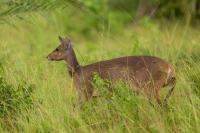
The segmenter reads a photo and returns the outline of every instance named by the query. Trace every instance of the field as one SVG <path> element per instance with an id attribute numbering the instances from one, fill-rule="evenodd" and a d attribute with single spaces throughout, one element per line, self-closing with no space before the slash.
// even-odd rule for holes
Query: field
<path id="1" fill-rule="evenodd" d="M 90 38 L 83 35 L 88 33 L 76 30 L 79 28 L 71 26 L 69 33 L 65 25 L 71 22 L 77 27 L 82 22 L 76 20 L 70 21 L 70 16 L 58 10 L 59 11 L 44 13 L 25 14 L 23 20 L 15 18 L 8 19 L 9 23 L 0 24 L 0 64 L 1 68 L 0 75 L 0 132 L 48 133 L 81 132 L 111 132 L 115 133 L 120 132 L 161 133 L 167 133 L 171 132 L 178 133 L 187 133 L 191 132 L 196 133 L 200 132 L 200 48 L 200 27 L 196 26 L 191 26 L 187 23 L 177 21 L 173 22 L 162 22 L 152 21 L 147 18 L 136 24 L 129 25 L 124 28 L 120 28 L 116 31 L 112 31 L 112 22 L 109 30 L 106 28 L 98 32 L 91 32 Z M 176 87 L 170 99 L 168 108 L 164 108 L 150 105 L 146 98 L 142 96 L 136 96 L 129 91 L 126 85 L 116 85 L 116 91 L 110 96 L 107 92 L 104 83 L 101 79 L 97 79 L 97 85 L 98 89 L 105 90 L 104 97 L 86 102 L 80 105 L 76 104 L 77 100 L 77 94 L 67 71 L 65 62 L 50 62 L 45 58 L 51 51 L 59 45 L 58 35 L 70 37 L 72 39 L 76 54 L 81 65 L 87 64 L 102 60 L 129 55 L 152 55 L 160 57 L 171 63 L 176 68 L 177 83 Z M 162 94 L 163 97 L 168 89 L 164 88 Z"/>

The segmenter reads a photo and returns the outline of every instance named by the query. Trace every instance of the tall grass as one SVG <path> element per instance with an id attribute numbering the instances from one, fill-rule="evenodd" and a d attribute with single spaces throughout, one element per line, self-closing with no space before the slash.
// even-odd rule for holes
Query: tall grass
<path id="1" fill-rule="evenodd" d="M 28 14 L 24 16 L 27 21 L 13 20 L 14 26 L 5 23 L 0 25 L 0 62 L 4 69 L 3 77 L 8 84 L 16 88 L 21 84 L 22 80 L 34 85 L 34 90 L 31 96 L 33 100 L 34 106 L 29 109 L 22 110 L 23 112 L 16 117 L 14 121 L 15 125 L 11 128 L 7 128 L 3 125 L 4 119 L 0 118 L 1 125 L 0 132 L 90 132 L 150 132 L 154 133 L 183 132 L 200 132 L 199 124 L 200 122 L 200 80 L 199 76 L 200 72 L 199 33 L 199 27 L 191 27 L 178 22 L 171 24 L 160 25 L 147 19 L 143 20 L 138 26 L 130 26 L 114 34 L 108 30 L 98 33 L 93 33 L 92 38 L 83 39 L 84 37 L 80 34 L 78 30 L 68 30 L 70 24 L 79 25 L 81 23 L 69 18 L 69 14 L 56 10 L 56 12 Z M 177 74 L 177 85 L 169 103 L 169 108 L 165 109 L 158 107 L 152 107 L 143 96 L 136 96 L 130 92 L 127 86 L 120 84 L 115 86 L 115 90 L 111 96 L 107 95 L 106 87 L 100 83 L 97 87 L 104 92 L 105 96 L 81 104 L 77 104 L 77 95 L 71 80 L 68 75 L 66 69 L 66 65 L 62 62 L 47 62 L 46 55 L 58 45 L 57 35 L 71 35 L 80 64 L 86 64 L 105 59 L 128 55 L 151 55 L 158 56 L 170 62 L 175 66 Z M 163 97 L 166 93 L 167 89 L 163 89 Z M 112 21 L 110 27 L 112 30 Z"/>

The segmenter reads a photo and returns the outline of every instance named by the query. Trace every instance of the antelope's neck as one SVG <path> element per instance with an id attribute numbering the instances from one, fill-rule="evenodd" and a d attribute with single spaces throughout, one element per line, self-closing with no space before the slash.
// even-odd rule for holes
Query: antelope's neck
<path id="1" fill-rule="evenodd" d="M 68 70 L 69 73 L 72 78 L 74 73 L 78 68 L 79 70 L 80 66 L 77 59 L 74 51 L 73 48 L 70 48 L 69 50 L 69 54 L 67 56 L 65 60 L 67 64 Z"/>

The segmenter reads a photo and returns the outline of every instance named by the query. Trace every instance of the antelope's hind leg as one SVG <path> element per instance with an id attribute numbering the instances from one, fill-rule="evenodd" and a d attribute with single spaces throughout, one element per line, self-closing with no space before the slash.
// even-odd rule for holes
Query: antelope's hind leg
<path id="1" fill-rule="evenodd" d="M 155 106 L 153 103 L 154 99 L 156 101 L 158 105 L 162 105 L 160 94 L 160 87 L 150 86 L 152 87 L 149 87 L 145 89 L 147 91 L 145 93 L 151 105 Z"/>
<path id="2" fill-rule="evenodd" d="M 162 104 L 160 96 L 160 88 L 156 88 L 155 91 L 154 96 L 156 100 L 159 105 L 163 105 Z"/>
<path id="3" fill-rule="evenodd" d="M 151 88 L 153 89 L 153 95 L 159 105 L 162 105 L 160 94 L 160 89 L 165 85 L 167 78 L 167 73 L 159 71 L 154 75 L 153 76 L 153 83 Z"/>

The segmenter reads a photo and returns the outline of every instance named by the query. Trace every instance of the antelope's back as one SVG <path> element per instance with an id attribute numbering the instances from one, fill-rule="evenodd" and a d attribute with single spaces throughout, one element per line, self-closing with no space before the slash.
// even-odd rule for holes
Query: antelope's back
<path id="1" fill-rule="evenodd" d="M 95 72 L 100 74 L 99 75 L 104 79 L 106 79 L 114 81 L 119 80 L 123 80 L 127 81 L 127 80 L 131 79 L 134 81 L 134 85 L 138 83 L 143 84 L 151 80 L 155 80 L 160 78 L 160 74 L 162 74 L 165 76 L 163 80 L 166 80 L 170 65 L 165 61 L 164 60 L 157 57 L 149 56 L 128 56 L 126 57 L 122 57 L 98 62 L 88 65 L 82 67 L 79 74 L 80 74 L 83 79 L 87 82 L 88 80 L 92 80 L 92 76 Z"/>

